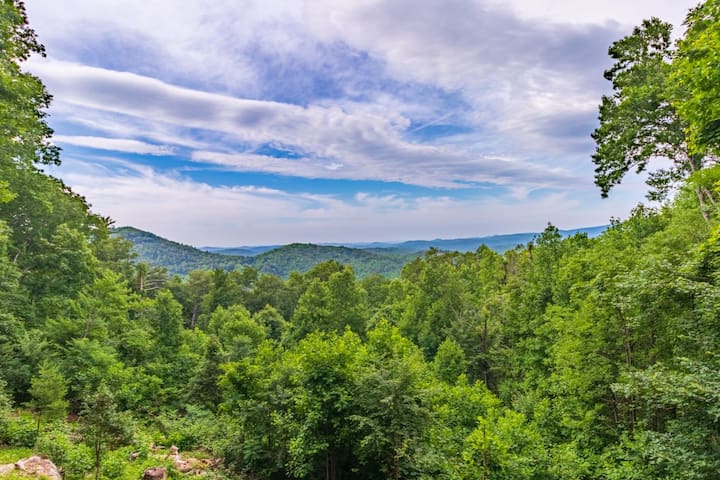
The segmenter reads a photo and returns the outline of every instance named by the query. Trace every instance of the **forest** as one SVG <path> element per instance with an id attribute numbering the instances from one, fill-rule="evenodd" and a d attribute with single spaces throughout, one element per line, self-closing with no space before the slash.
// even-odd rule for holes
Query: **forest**
<path id="1" fill-rule="evenodd" d="M 638 205 L 627 220 L 617 220 L 597 239 L 580 234 L 564 239 L 552 224 L 530 243 L 499 254 L 484 246 L 466 254 L 432 250 L 406 264 L 398 278 L 369 275 L 360 279 L 350 267 L 331 260 L 285 278 L 248 268 L 191 271 L 186 276 L 169 276 L 134 261 L 130 242 L 110 234 L 112 220 L 91 211 L 87 201 L 42 169 L 61 160 L 45 115 L 51 98 L 40 79 L 23 71 L 22 62 L 43 51 L 18 0 L 0 1 L 0 465 L 39 453 L 60 467 L 64 479 L 139 479 L 148 467 L 165 467 L 170 478 L 185 478 L 182 466 L 155 446 L 174 447 L 196 461 L 206 479 L 636 479 L 714 479 L 720 470 L 720 166 L 716 165 L 720 136 L 720 0 L 707 0 L 688 14 L 686 35 L 671 43 L 669 25 L 651 18 L 609 48 L 616 65 L 605 73 L 614 91 L 602 99 L 594 160 L 600 192 L 607 195 L 628 171 L 643 170 L 660 156 L 672 165 L 649 175 L 650 196 L 663 200 L 661 208 Z M 15 471 L 0 476 L 25 478 Z"/>

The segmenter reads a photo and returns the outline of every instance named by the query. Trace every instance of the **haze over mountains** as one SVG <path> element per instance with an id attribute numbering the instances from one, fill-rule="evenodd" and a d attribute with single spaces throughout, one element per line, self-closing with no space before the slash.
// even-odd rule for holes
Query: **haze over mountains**
<path id="1" fill-rule="evenodd" d="M 305 272 L 320 262 L 331 260 L 350 265 L 359 277 L 376 274 L 392 277 L 397 276 L 405 263 L 421 255 L 429 249 L 464 252 L 473 251 L 483 244 L 500 253 L 532 241 L 540 232 L 530 232 L 455 239 L 416 240 L 400 242 L 347 243 L 341 244 L 302 244 L 225 247 L 205 247 L 197 248 L 172 241 L 133 227 L 115 228 L 114 233 L 132 242 L 138 261 L 164 267 L 172 274 L 184 275 L 195 269 L 219 269 L 231 270 L 248 266 L 260 271 L 285 277 L 294 271 Z M 580 232 L 594 238 L 608 227 L 604 225 L 559 231 L 564 238 Z"/>

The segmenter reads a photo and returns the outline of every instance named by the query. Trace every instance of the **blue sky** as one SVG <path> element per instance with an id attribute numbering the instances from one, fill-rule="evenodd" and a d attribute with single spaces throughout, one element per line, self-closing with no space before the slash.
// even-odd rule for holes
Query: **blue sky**
<path id="1" fill-rule="evenodd" d="M 29 19 L 48 51 L 47 59 L 31 58 L 26 68 L 41 77 L 54 97 L 49 121 L 63 150 L 63 165 L 50 171 L 89 199 L 95 211 L 113 218 L 117 225 L 132 225 L 187 244 L 224 246 L 302 242 L 344 242 L 447 238 L 541 230 L 549 222 L 566 229 L 607 223 L 611 217 L 626 217 L 631 208 L 644 199 L 644 179 L 632 175 L 604 201 L 593 183 L 591 131 L 596 127 L 597 105 L 609 88 L 601 73 L 610 65 L 606 50 L 611 42 L 629 33 L 644 18 L 655 15 L 678 25 L 694 1 L 450 0 L 176 1 L 162 0 L 28 0 Z"/>

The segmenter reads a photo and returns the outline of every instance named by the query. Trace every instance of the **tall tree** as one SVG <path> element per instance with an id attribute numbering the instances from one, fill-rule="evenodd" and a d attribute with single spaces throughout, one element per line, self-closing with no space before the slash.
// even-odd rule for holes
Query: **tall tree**
<path id="1" fill-rule="evenodd" d="M 687 126 L 690 144 L 694 152 L 701 153 L 707 148 L 712 148 L 716 154 L 720 152 L 720 73 L 717 66 L 720 62 L 720 0 L 706 0 L 689 13 L 686 20 L 687 30 L 685 36 L 678 43 L 677 57 L 673 63 L 673 73 L 670 78 L 675 87 L 676 92 L 674 104 Z"/>
<path id="2" fill-rule="evenodd" d="M 100 480 L 104 455 L 108 448 L 118 445 L 127 440 L 131 433 L 129 420 L 127 416 L 118 411 L 114 396 L 106 385 L 101 384 L 97 390 L 86 399 L 81 416 L 83 438 L 93 452 L 94 458 L 95 480 Z"/>
<path id="3" fill-rule="evenodd" d="M 45 55 L 44 47 L 38 42 L 35 32 L 28 25 L 24 2 L 17 0 L 3 0 L 0 4 L 0 157 L 4 165 L 11 163 L 28 166 L 36 162 L 51 164 L 59 164 L 59 149 L 50 143 L 50 138 L 53 132 L 45 121 L 46 113 L 44 109 L 48 107 L 52 98 L 38 78 L 21 70 L 20 63 L 25 61 L 33 54 Z"/>
<path id="4" fill-rule="evenodd" d="M 673 103 L 673 88 L 671 84 L 672 60 L 671 25 L 656 18 L 650 18 L 634 29 L 632 34 L 613 43 L 609 49 L 609 55 L 615 60 L 615 64 L 605 72 L 605 78 L 613 83 L 613 95 L 603 96 L 599 111 L 600 126 L 591 134 L 597 146 L 593 159 L 595 166 L 595 183 L 600 187 L 602 196 L 606 197 L 611 189 L 620 183 L 627 172 L 633 169 L 638 173 L 646 170 L 652 159 L 663 158 L 672 161 L 671 167 L 651 172 L 648 182 L 652 189 L 648 196 L 653 199 L 663 199 L 675 183 L 703 167 L 710 159 L 701 152 L 689 152 L 685 133 L 686 123 L 679 118 Z M 698 189 L 698 197 L 702 205 L 716 203 L 713 194 L 708 189 Z"/>

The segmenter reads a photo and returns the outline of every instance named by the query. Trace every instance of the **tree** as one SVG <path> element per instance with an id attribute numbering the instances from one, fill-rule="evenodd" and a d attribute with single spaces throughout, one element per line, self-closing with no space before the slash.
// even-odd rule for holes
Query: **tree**
<path id="1" fill-rule="evenodd" d="M 212 272 L 205 270 L 194 270 L 189 273 L 186 284 L 186 291 L 190 306 L 190 320 L 189 325 L 191 329 L 195 329 L 201 310 L 202 303 L 204 298 L 210 291 L 212 283 Z"/>
<path id="2" fill-rule="evenodd" d="M 367 317 L 367 293 L 358 287 L 352 268 L 346 266 L 340 271 L 332 274 L 327 282 L 328 290 L 328 309 L 333 329 L 339 333 L 348 328 L 359 334 L 364 334 Z"/>
<path id="3" fill-rule="evenodd" d="M 182 306 L 176 301 L 171 292 L 165 290 L 161 290 L 153 301 L 149 319 L 156 335 L 158 345 L 164 354 L 170 357 L 174 355 L 175 351 L 182 341 L 183 323 L 182 310 Z"/>
<path id="4" fill-rule="evenodd" d="M 382 321 L 376 328 L 368 332 L 367 352 L 356 374 L 356 387 L 354 413 L 351 418 L 354 425 L 354 448 L 364 468 L 365 478 L 390 479 L 396 480 L 414 477 L 423 470 L 420 459 L 429 447 L 428 429 L 433 419 L 430 399 L 432 392 L 430 371 L 419 348 L 401 335 L 398 329 Z"/>
<path id="5" fill-rule="evenodd" d="M 467 367 L 467 363 L 465 354 L 461 347 L 452 338 L 447 338 L 439 347 L 434 359 L 433 364 L 436 374 L 442 381 L 452 384 L 456 381 L 460 375 L 466 372 Z"/>
<path id="6" fill-rule="evenodd" d="M 95 473 L 95 480 L 100 480 L 101 476 L 103 457 L 107 449 L 120 444 L 128 439 L 131 433 L 130 423 L 128 417 L 118 411 L 114 396 L 106 384 L 101 384 L 97 390 L 86 399 L 81 415 L 83 439 L 93 449 Z"/>
<path id="7" fill-rule="evenodd" d="M 267 334 L 264 326 L 252 318 L 247 310 L 241 305 L 235 305 L 226 309 L 220 306 L 212 313 L 208 327 L 208 332 L 216 337 L 222 346 L 222 351 L 228 360 L 233 361 L 252 354 L 259 344 L 265 339 Z"/>
<path id="8" fill-rule="evenodd" d="M 310 333 L 318 330 L 327 331 L 331 331 L 332 318 L 330 316 L 329 301 L 330 293 L 326 283 L 317 278 L 312 280 L 308 287 L 299 299 L 284 339 L 285 343 L 293 343 L 300 340 Z"/>
<path id="9" fill-rule="evenodd" d="M 8 386 L 6 381 L 0 376 L 0 432 L 4 432 L 6 429 L 9 417 L 10 417 L 12 406 L 12 398 L 8 390 Z"/>
<path id="10" fill-rule="evenodd" d="M 65 416 L 68 407 L 68 403 L 65 399 L 67 392 L 67 385 L 64 377 L 56 367 L 46 361 L 40 368 L 38 375 L 31 380 L 31 386 L 29 390 L 32 399 L 27 405 L 35 411 L 37 423 L 36 424 L 36 439 L 40 436 L 41 421 L 49 421 L 62 418 Z"/>
<path id="11" fill-rule="evenodd" d="M 608 52 L 616 63 L 603 75 L 613 84 L 613 95 L 603 96 L 599 111 L 600 126 L 591 134 L 597 146 L 593 159 L 595 166 L 595 183 L 600 187 L 602 196 L 606 197 L 611 189 L 620 183 L 627 172 L 633 168 L 639 173 L 645 170 L 653 159 L 664 158 L 673 162 L 670 168 L 651 172 L 648 182 L 652 189 L 649 195 L 651 199 L 663 199 L 677 181 L 702 168 L 710 159 L 701 152 L 689 152 L 685 132 L 686 124 L 677 114 L 673 101 L 673 89 L 671 79 L 673 51 L 671 47 L 671 25 L 653 17 L 634 29 L 632 34 L 612 44 Z M 698 197 L 702 205 L 716 203 L 713 196 L 709 190 L 698 190 Z"/>
<path id="12" fill-rule="evenodd" d="M 133 286 L 142 296 L 154 296 L 156 292 L 164 288 L 168 281 L 168 274 L 166 268 L 158 266 L 153 266 L 145 262 L 140 262 L 135 267 L 135 274 L 133 282 Z"/>
<path id="13" fill-rule="evenodd" d="M 673 104 L 686 124 L 690 144 L 693 152 L 702 153 L 709 147 L 716 153 L 720 152 L 720 73 L 716 67 L 720 61 L 720 0 L 707 0 L 691 11 L 686 18 L 687 31 L 684 38 L 678 42 L 677 58 L 673 62 L 673 70 L 670 80 L 675 86 L 675 96 Z"/>
<path id="14" fill-rule="evenodd" d="M 262 325 L 265 329 L 269 338 L 280 342 L 285 331 L 288 327 L 288 324 L 280 313 L 280 312 L 270 305 L 266 305 L 265 307 L 254 314 L 253 319 L 257 324 Z"/>
<path id="15" fill-rule="evenodd" d="M 21 70 L 20 63 L 27 60 L 32 54 L 46 55 L 44 48 L 37 40 L 36 34 L 28 25 L 24 2 L 17 0 L 4 0 L 0 5 L 0 154 L 3 164 L 14 163 L 28 166 L 35 162 L 50 164 L 59 164 L 59 148 L 51 144 L 49 140 L 53 132 L 45 121 L 46 113 L 44 109 L 48 107 L 52 97 L 47 92 L 41 81 L 36 77 Z"/>
<path id="16" fill-rule="evenodd" d="M 353 462 L 353 448 L 350 417 L 353 412 L 353 386 L 363 348 L 358 336 L 347 330 L 342 336 L 322 332 L 312 333 L 298 343 L 293 356 L 293 362 L 297 366 L 291 379 L 295 388 L 293 410 L 287 417 L 287 430 L 290 435 L 288 471 L 295 478 L 323 478 L 333 480 L 340 478 Z"/>

